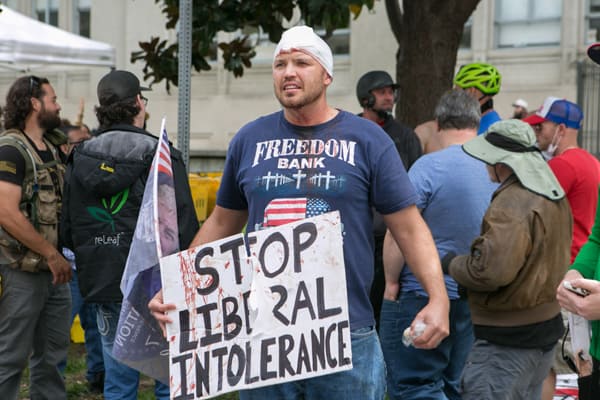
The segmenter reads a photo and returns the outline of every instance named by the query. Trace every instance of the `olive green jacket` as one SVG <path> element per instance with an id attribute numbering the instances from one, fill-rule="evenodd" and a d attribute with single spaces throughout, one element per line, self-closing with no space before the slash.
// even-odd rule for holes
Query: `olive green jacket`
<path id="1" fill-rule="evenodd" d="M 515 327 L 543 322 L 554 318 L 561 310 L 556 298 L 556 288 L 562 279 L 569 264 L 572 229 L 572 215 L 566 198 L 554 201 L 533 193 L 522 186 L 513 174 L 496 190 L 482 223 L 481 234 L 472 242 L 470 254 L 455 257 L 449 265 L 449 274 L 467 290 L 473 325 Z"/>

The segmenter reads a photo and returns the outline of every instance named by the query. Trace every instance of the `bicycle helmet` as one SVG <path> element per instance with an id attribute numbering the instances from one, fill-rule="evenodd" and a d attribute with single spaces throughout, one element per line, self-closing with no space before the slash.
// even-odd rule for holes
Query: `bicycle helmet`
<path id="1" fill-rule="evenodd" d="M 358 81 L 356 91 L 358 101 L 361 106 L 369 108 L 375 104 L 375 99 L 371 92 L 372 90 L 389 86 L 396 90 L 400 85 L 395 84 L 390 75 L 384 71 L 371 71 L 364 74 Z"/>
<path id="2" fill-rule="evenodd" d="M 497 69 L 492 65 L 484 63 L 473 63 L 462 66 L 459 70 L 454 79 L 454 84 L 463 89 L 474 87 L 481 91 L 485 95 L 492 96 L 500 92 L 501 76 Z"/>

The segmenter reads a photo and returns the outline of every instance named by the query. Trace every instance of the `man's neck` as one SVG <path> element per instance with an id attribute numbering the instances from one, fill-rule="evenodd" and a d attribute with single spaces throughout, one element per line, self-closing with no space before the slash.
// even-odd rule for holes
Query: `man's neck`
<path id="1" fill-rule="evenodd" d="M 363 117 L 372 121 L 380 125 L 384 123 L 385 121 L 377 112 L 372 109 L 368 108 L 364 108 L 363 110 L 362 117 Z"/>
<path id="2" fill-rule="evenodd" d="M 26 120 L 25 123 L 24 133 L 28 136 L 37 147 L 41 150 L 45 149 L 45 145 L 43 141 L 44 129 L 37 123 L 37 119 L 33 116 L 30 115 Z"/>
<path id="3" fill-rule="evenodd" d="M 335 117 L 339 112 L 337 109 L 330 107 L 326 103 L 322 104 L 314 104 L 305 106 L 297 109 L 289 108 L 284 108 L 284 115 L 287 121 L 294 125 L 303 126 L 315 126 L 329 121 Z"/>
<path id="4" fill-rule="evenodd" d="M 465 143 L 469 140 L 477 136 L 477 131 L 474 129 L 442 129 L 437 132 L 441 144 L 443 148 L 459 144 L 461 145 Z"/>
<path id="5" fill-rule="evenodd" d="M 145 124 L 146 120 L 146 112 L 140 109 L 140 111 L 133 119 L 132 125 L 138 128 L 143 129 L 144 129 Z"/>
<path id="6" fill-rule="evenodd" d="M 566 151 L 570 149 L 579 148 L 576 137 L 575 135 L 565 135 L 560 141 L 558 145 L 556 152 L 555 150 L 555 155 L 559 155 Z"/>

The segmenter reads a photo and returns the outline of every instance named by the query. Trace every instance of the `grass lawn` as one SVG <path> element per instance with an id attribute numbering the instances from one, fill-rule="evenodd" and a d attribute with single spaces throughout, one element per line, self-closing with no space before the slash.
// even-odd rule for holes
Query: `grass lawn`
<path id="1" fill-rule="evenodd" d="M 99 394 L 93 394 L 88 391 L 85 375 L 86 371 L 85 358 L 85 349 L 84 344 L 71 343 L 65 375 L 68 399 L 71 400 L 102 400 L 103 396 Z M 138 400 L 148 400 L 155 399 L 153 388 L 155 383 L 152 379 L 142 376 L 138 393 Z M 21 383 L 21 388 L 19 398 L 20 400 L 29 399 L 28 382 L 28 373 L 26 370 Z M 214 398 L 218 400 L 238 400 L 238 393 L 230 393 Z"/>

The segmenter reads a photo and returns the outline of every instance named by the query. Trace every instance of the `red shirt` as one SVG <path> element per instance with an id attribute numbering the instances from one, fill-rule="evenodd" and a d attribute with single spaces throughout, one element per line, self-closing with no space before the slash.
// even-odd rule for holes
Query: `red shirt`
<path id="1" fill-rule="evenodd" d="M 573 218 L 573 233 L 571 249 L 571 264 L 582 245 L 586 243 L 591 231 L 595 218 L 600 180 L 600 162 L 595 157 L 585 150 L 580 148 L 572 148 L 551 159 L 549 165 L 566 193 L 567 198 L 571 207 Z"/>

